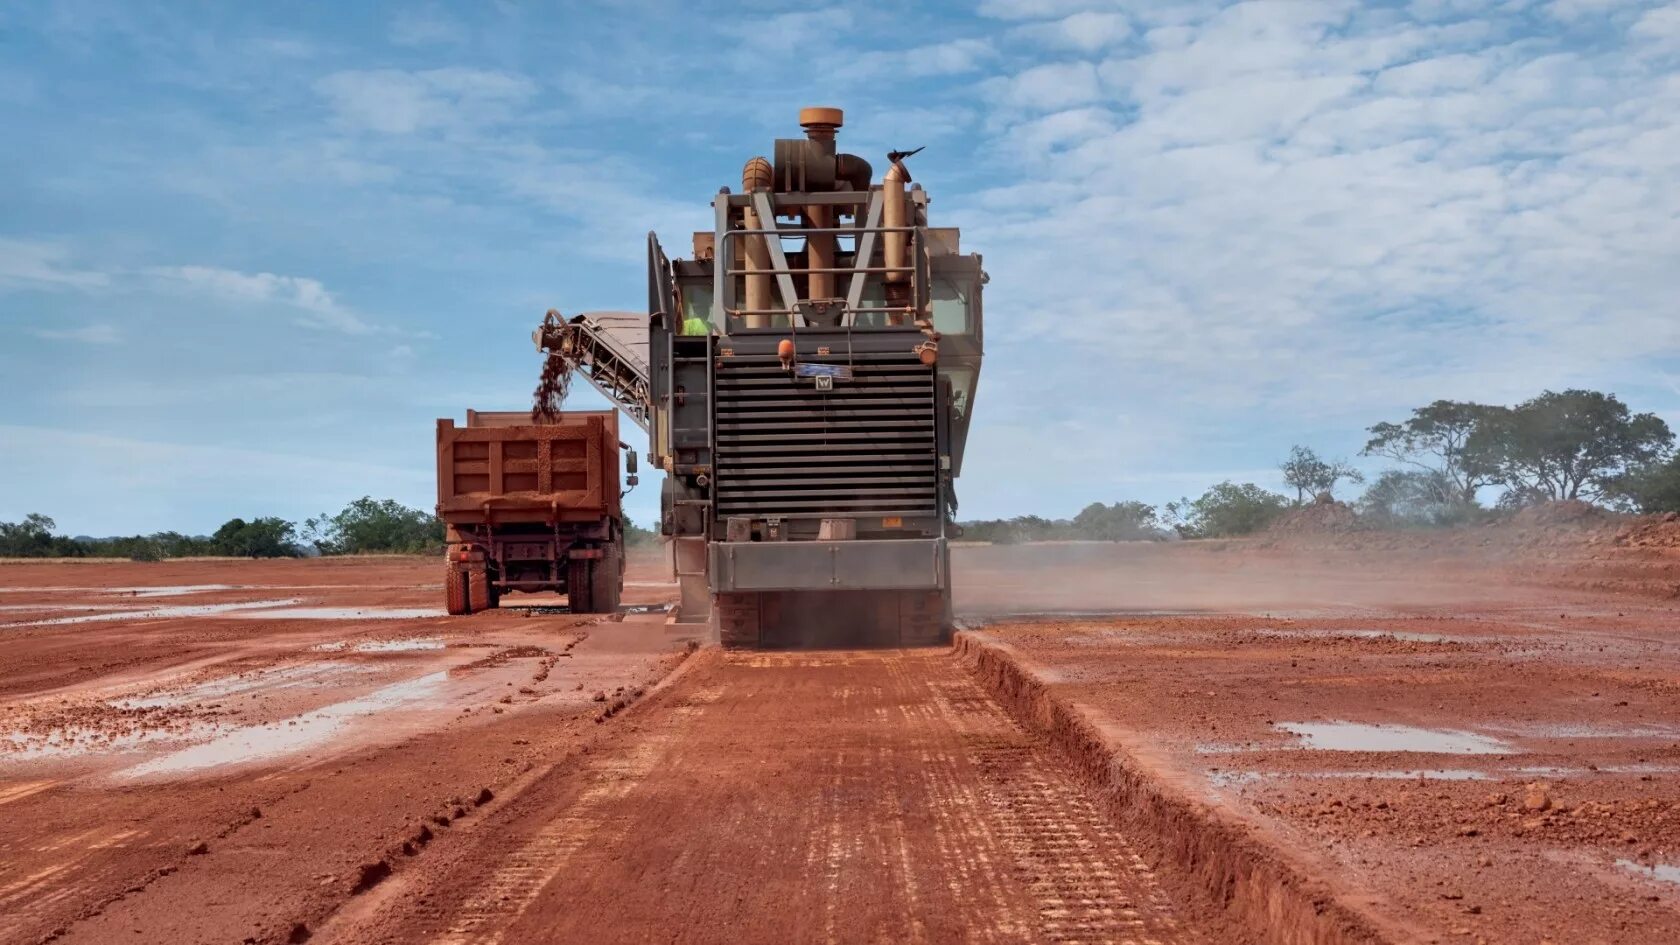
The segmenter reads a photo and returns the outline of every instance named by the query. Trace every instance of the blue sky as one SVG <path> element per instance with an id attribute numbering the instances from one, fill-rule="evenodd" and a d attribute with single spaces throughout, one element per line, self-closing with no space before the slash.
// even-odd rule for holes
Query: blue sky
<path id="1" fill-rule="evenodd" d="M 844 107 L 843 146 L 876 162 L 889 148 L 928 147 L 913 163 L 939 217 L 986 257 L 989 350 L 961 492 L 964 517 L 1072 513 L 1091 500 L 1166 501 L 1227 477 L 1277 486 L 1276 464 L 1297 441 L 1339 456 L 1358 452 L 1365 427 L 1440 396 L 1514 403 L 1547 387 L 1598 386 L 1680 425 L 1680 121 L 1680 5 L 1613 0 L 1207 3 L 992 0 L 960 5 L 637 2 L 609 4 L 153 4 L 25 1 L 0 8 L 0 521 L 41 510 L 73 534 L 210 529 L 232 515 L 308 516 L 368 493 L 431 507 L 434 417 L 526 405 L 540 365 L 527 337 L 546 309 L 635 308 L 644 297 L 641 234 L 656 228 L 673 250 L 709 221 L 708 199 L 813 103 Z M 644 483 L 630 507 L 645 522 L 657 489 Z"/>

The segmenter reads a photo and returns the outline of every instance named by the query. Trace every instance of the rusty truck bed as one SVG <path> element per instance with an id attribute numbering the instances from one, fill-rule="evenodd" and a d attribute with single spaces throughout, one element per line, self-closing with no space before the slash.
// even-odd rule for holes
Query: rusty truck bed
<path id="1" fill-rule="evenodd" d="M 576 522 L 620 516 L 618 417 L 614 411 L 576 411 L 561 413 L 555 422 L 534 424 L 525 413 L 468 411 L 464 428 L 447 418 L 438 420 L 438 514 L 450 526 L 536 522 Z"/>

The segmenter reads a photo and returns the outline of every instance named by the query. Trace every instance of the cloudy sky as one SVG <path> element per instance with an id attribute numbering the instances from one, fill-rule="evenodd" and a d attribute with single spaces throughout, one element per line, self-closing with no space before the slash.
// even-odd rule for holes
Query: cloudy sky
<path id="1" fill-rule="evenodd" d="M 540 365 L 527 339 L 545 309 L 634 308 L 644 296 L 641 234 L 657 228 L 673 250 L 710 221 L 709 198 L 813 103 L 844 107 L 843 146 L 877 163 L 888 149 L 928 146 L 913 162 L 940 224 L 957 224 L 989 269 L 987 358 L 961 493 L 964 516 L 1069 515 L 1090 500 L 1167 500 L 1227 478 L 1277 485 L 1275 465 L 1293 442 L 1351 456 L 1368 426 L 1438 397 L 1514 402 L 1548 387 L 1597 386 L 1680 424 L 1680 4 L 1613 0 L 1177 3 L 994 0 L 941 7 L 859 0 L 841 5 L 678 2 L 439 5 L 23 3 L 0 6 L 0 521 L 44 511 L 72 534 L 209 529 L 232 515 L 308 516 L 368 493 L 431 507 L 434 417 L 526 405 Z M 647 519 L 657 488 L 644 483 L 631 508 Z"/>

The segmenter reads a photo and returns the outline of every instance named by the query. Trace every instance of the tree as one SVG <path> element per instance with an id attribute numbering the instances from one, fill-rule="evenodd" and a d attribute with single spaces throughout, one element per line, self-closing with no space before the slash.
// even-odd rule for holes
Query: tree
<path id="1" fill-rule="evenodd" d="M 1598 499 L 1614 492 L 1616 483 L 1631 470 L 1665 459 L 1675 437 L 1665 422 L 1652 413 L 1633 414 L 1617 397 L 1599 392 L 1573 389 L 1559 393 L 1550 391 L 1485 420 L 1471 436 L 1468 448 L 1479 456 L 1497 457 L 1497 481 L 1524 495 L 1544 496 L 1548 500 Z"/>
<path id="2" fill-rule="evenodd" d="M 1315 497 L 1321 494 L 1333 494 L 1336 483 L 1344 479 L 1356 483 L 1363 483 L 1363 474 L 1343 461 L 1325 461 L 1309 448 L 1297 445 L 1291 448 L 1290 457 L 1280 465 L 1286 484 L 1297 490 L 1296 504 L 1301 504 L 1309 497 Z"/>
<path id="3" fill-rule="evenodd" d="M 87 549 L 73 539 L 55 535 L 56 523 L 50 517 L 37 513 L 29 513 L 18 523 L 0 522 L 0 557 L 79 557 L 87 554 Z"/>
<path id="4" fill-rule="evenodd" d="M 1111 505 L 1095 502 L 1085 507 L 1071 522 L 1070 533 L 1079 538 L 1104 541 L 1139 540 L 1157 538 L 1160 534 L 1155 507 L 1141 502 L 1123 501 Z"/>
<path id="5" fill-rule="evenodd" d="M 1251 483 L 1239 485 L 1226 481 L 1212 487 L 1196 500 L 1184 499 L 1166 505 L 1166 511 L 1176 530 L 1186 538 L 1206 538 L 1229 537 L 1250 534 L 1265 528 L 1290 505 L 1287 497 L 1263 489 Z"/>
<path id="6" fill-rule="evenodd" d="M 654 530 L 636 525 L 627 514 L 623 520 L 625 546 L 630 547 L 636 547 L 657 544 L 658 535 Z"/>
<path id="7" fill-rule="evenodd" d="M 305 537 L 324 555 L 382 553 L 421 553 L 441 547 L 444 537 L 443 524 L 434 514 L 406 507 L 392 499 L 378 500 L 365 496 L 350 503 L 336 515 L 323 515 L 305 520 Z"/>
<path id="8" fill-rule="evenodd" d="M 1391 469 L 1383 472 L 1357 502 L 1361 516 L 1372 523 L 1382 527 L 1436 527 L 1467 521 L 1479 506 L 1465 500 L 1461 486 L 1444 471 L 1437 469 Z"/>
<path id="9" fill-rule="evenodd" d="M 1680 455 L 1675 455 L 1660 463 L 1649 464 L 1626 473 L 1611 484 L 1606 495 L 1620 505 L 1645 514 L 1680 512 Z"/>
<path id="10" fill-rule="evenodd" d="M 211 546 L 216 553 L 227 556 L 256 558 L 271 557 L 296 557 L 301 553 L 295 542 L 295 525 L 277 517 L 264 517 L 248 521 L 238 518 L 232 519 L 219 528 L 211 537 Z"/>
<path id="11" fill-rule="evenodd" d="M 1399 424 L 1383 422 L 1369 428 L 1370 438 L 1361 455 L 1385 457 L 1429 473 L 1437 473 L 1449 480 L 1463 505 L 1474 505 L 1478 489 L 1494 480 L 1498 473 L 1497 456 L 1487 452 L 1485 439 L 1477 442 L 1475 434 L 1484 424 L 1508 412 L 1508 408 L 1438 399 L 1427 406 L 1414 409 L 1411 418 Z"/>

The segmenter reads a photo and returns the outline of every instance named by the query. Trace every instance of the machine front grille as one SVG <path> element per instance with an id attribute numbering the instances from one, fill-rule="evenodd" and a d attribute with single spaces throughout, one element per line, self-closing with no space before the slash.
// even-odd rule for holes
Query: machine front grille
<path id="1" fill-rule="evenodd" d="M 720 517 L 937 516 L 937 453 L 934 370 L 909 353 L 801 358 L 802 362 L 850 365 L 852 378 L 834 380 L 832 390 L 818 390 L 813 378 L 796 378 L 773 356 L 722 357 L 716 372 L 715 446 L 717 513 Z"/>

